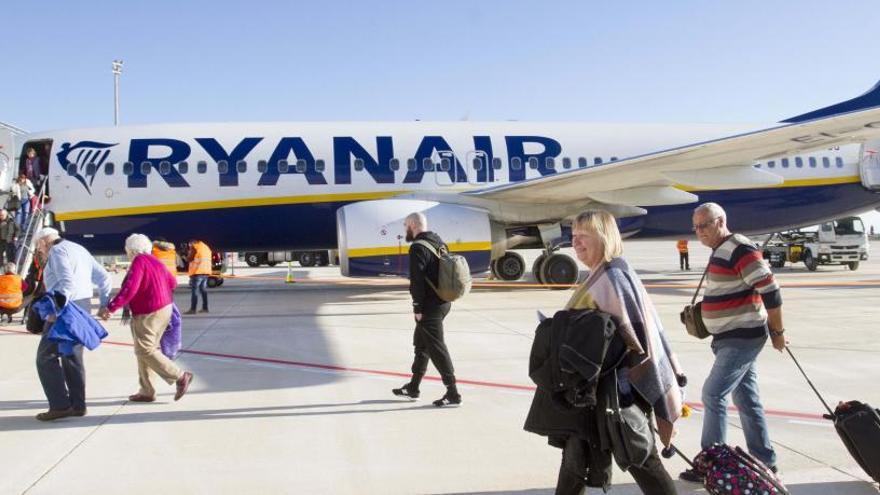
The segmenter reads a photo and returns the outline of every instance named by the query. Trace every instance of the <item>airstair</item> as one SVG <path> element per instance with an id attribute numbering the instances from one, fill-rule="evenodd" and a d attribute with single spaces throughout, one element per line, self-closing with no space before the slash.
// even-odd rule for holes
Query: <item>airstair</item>
<path id="1" fill-rule="evenodd" d="M 16 271 L 22 278 L 26 278 L 31 267 L 36 249 L 36 235 L 45 224 L 46 212 L 44 207 L 46 202 L 46 187 L 49 180 L 44 180 L 36 196 L 37 199 L 28 220 L 25 230 L 21 235 L 21 239 L 20 246 L 16 260 Z"/>

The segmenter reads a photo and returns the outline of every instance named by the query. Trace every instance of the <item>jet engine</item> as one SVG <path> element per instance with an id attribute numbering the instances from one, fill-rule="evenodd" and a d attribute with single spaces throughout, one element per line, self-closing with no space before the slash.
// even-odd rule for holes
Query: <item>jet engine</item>
<path id="1" fill-rule="evenodd" d="M 428 229 L 438 234 L 447 244 L 451 252 L 465 256 L 473 274 L 485 272 L 489 269 L 492 237 L 488 213 L 480 209 L 429 201 L 397 199 L 387 199 L 349 204 L 337 210 L 337 227 L 340 269 L 344 276 L 373 276 L 382 274 L 408 276 L 408 260 L 409 244 L 405 238 L 404 220 L 412 212 L 423 212 L 427 218 Z"/>

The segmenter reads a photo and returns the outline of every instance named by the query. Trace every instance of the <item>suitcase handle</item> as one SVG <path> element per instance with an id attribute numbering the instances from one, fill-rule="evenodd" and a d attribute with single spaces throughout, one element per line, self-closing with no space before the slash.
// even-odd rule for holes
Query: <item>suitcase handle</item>
<path id="1" fill-rule="evenodd" d="M 813 390 L 828 412 L 828 414 L 822 416 L 826 419 L 833 420 L 835 419 L 835 414 L 828 405 L 824 399 L 809 378 L 791 351 L 789 346 L 785 346 L 786 350 L 791 357 L 811 388 Z"/>

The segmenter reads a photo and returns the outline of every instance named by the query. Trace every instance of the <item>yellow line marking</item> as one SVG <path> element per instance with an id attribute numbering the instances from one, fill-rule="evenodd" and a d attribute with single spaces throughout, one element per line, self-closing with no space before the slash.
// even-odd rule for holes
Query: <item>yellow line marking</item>
<path id="1" fill-rule="evenodd" d="M 782 184 L 766 186 L 756 186 L 743 189 L 758 189 L 779 188 L 806 187 L 830 185 L 836 185 L 854 183 L 860 183 L 860 176 L 842 176 L 840 177 L 828 177 L 822 178 L 800 179 L 785 180 Z M 708 191 L 718 190 L 716 189 L 707 189 L 694 187 L 690 187 L 683 185 L 675 185 L 674 187 L 687 192 Z"/>
<path id="2" fill-rule="evenodd" d="M 393 246 L 383 247 L 361 248 L 350 249 L 347 251 L 350 258 L 359 258 L 377 256 L 408 255 L 409 251 L 409 245 L 402 245 L 398 247 Z M 474 242 L 452 243 L 448 244 L 449 248 L 451 252 L 479 251 L 486 251 L 491 250 L 491 242 Z"/>

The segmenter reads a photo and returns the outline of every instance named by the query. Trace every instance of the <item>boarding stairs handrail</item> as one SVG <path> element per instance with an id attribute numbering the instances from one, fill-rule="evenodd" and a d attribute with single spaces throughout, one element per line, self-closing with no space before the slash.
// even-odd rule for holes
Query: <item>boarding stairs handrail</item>
<path id="1" fill-rule="evenodd" d="M 43 227 L 43 221 L 45 217 L 45 211 L 46 189 L 48 180 L 44 180 L 37 195 L 38 200 L 35 207 L 31 213 L 22 237 L 16 260 L 16 271 L 22 278 L 26 278 L 31 267 L 35 251 L 36 237 L 37 232 Z"/>

